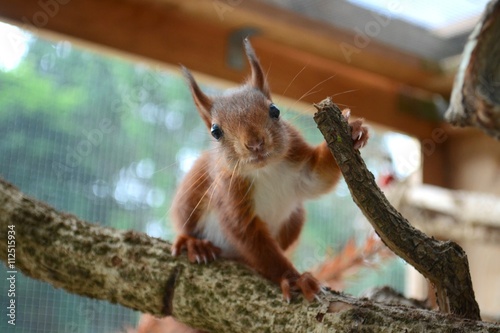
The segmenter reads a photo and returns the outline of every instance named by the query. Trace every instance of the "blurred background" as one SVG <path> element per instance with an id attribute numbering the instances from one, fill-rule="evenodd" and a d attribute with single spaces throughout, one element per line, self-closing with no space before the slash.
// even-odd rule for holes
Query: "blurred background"
<path id="1" fill-rule="evenodd" d="M 299 128 L 309 142 L 316 144 L 323 140 L 312 118 L 313 104 L 330 95 L 342 107 L 350 107 L 354 116 L 366 118 L 372 131 L 369 145 L 362 150 L 363 158 L 389 199 L 413 224 L 438 238 L 458 241 L 468 253 L 475 290 L 484 317 L 494 320 L 500 317 L 500 270 L 494 259 L 500 254 L 498 213 L 500 206 L 500 144 L 477 130 L 455 130 L 442 121 L 466 38 L 478 20 L 488 1 L 281 1 L 277 0 L 191 1 L 79 1 L 21 4 L 12 0 L 0 0 L 0 176 L 31 196 L 88 221 L 120 229 L 135 229 L 171 241 L 174 235 L 168 216 L 174 189 L 202 150 L 208 147 L 212 139 L 197 114 L 188 89 L 179 72 L 179 62 L 192 69 L 204 91 L 213 95 L 244 80 L 248 71 L 240 40 L 249 35 L 269 79 L 273 95 L 285 118 Z M 432 301 L 433 293 L 424 278 L 383 247 L 353 201 L 345 182 L 341 182 L 332 193 L 307 204 L 307 225 L 291 258 L 300 270 L 321 271 L 332 287 L 358 296 L 371 287 L 389 285 L 408 296 Z M 140 314 L 117 305 L 75 296 L 19 274 L 17 278 L 17 319 L 15 329 L 2 320 L 0 326 L 1 332 L 122 332 L 137 325 Z M 0 287 L 0 309 L 8 305 L 6 283 Z M 0 270 L 0 279 L 6 279 L 6 269 Z"/>

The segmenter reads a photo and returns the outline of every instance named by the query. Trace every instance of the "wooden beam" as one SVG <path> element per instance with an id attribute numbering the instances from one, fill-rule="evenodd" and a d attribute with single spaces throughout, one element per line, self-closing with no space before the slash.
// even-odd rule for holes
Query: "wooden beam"
<path id="1" fill-rule="evenodd" d="M 307 103 L 315 103 L 329 95 L 335 95 L 334 101 L 340 105 L 352 108 L 354 115 L 415 136 L 422 140 L 432 140 L 433 131 L 441 126 L 437 121 L 420 115 L 427 114 L 432 96 L 431 90 L 444 91 L 451 89 L 451 80 L 448 84 L 441 75 L 418 59 L 372 42 L 348 64 L 340 48 L 341 43 L 352 42 L 354 36 L 325 24 L 317 23 L 301 16 L 250 0 L 240 1 L 237 7 L 226 8 L 222 21 L 215 6 L 220 1 L 166 0 L 133 1 L 121 0 L 50 0 L 46 2 L 7 0 L 0 0 L 0 16 L 34 33 L 51 32 L 63 35 L 72 40 L 78 40 L 117 50 L 123 54 L 133 55 L 176 66 L 181 63 L 195 71 L 239 83 L 248 73 L 248 68 L 238 69 L 231 68 L 227 62 L 231 36 L 241 28 L 254 28 L 260 32 L 252 38 L 255 49 L 268 73 L 271 86 L 275 94 Z M 424 182 L 447 187 L 443 146 L 439 146 L 431 156 L 424 156 Z M 413 99 L 409 113 L 401 99 L 407 101 Z M 440 89 L 416 89 L 412 87 L 427 86 Z M 418 105 L 426 105 L 425 110 Z"/>
<path id="2" fill-rule="evenodd" d="M 175 6 L 180 11 L 198 19 L 205 20 L 221 25 L 233 30 L 243 27 L 253 27 L 258 30 L 258 34 L 278 44 L 282 44 L 344 64 L 384 76 L 402 83 L 445 95 L 450 94 L 453 77 L 453 73 L 444 73 L 437 63 L 394 48 L 378 42 L 371 32 L 367 34 L 371 26 L 375 31 L 391 24 L 391 18 L 375 15 L 356 31 L 349 31 L 338 28 L 329 23 L 311 19 L 305 16 L 261 1 L 249 0 L 236 0 L 232 1 L 216 0 L 150 0 Z"/>
<path id="3" fill-rule="evenodd" d="M 183 64 L 193 70 L 217 77 L 239 82 L 248 73 L 247 69 L 231 69 L 226 62 L 230 36 L 235 30 L 235 24 L 226 23 L 239 9 L 258 5 L 252 0 L 245 1 L 221 22 L 201 18 L 185 8 L 195 5 L 192 1 L 174 2 L 166 1 L 84 0 L 49 0 L 45 2 L 9 0 L 0 0 L 0 16 L 17 23 L 22 27 L 35 32 L 39 29 L 45 29 L 169 64 Z M 402 111 L 399 102 L 400 91 L 411 92 L 412 88 L 390 78 L 350 66 L 340 62 L 275 41 L 262 34 L 252 38 L 255 49 L 268 73 L 272 89 L 277 94 L 311 103 L 316 102 L 329 95 L 340 94 L 334 99 L 338 104 L 351 107 L 355 115 L 422 138 L 428 137 L 437 124 Z M 210 15 L 217 16 L 212 2 L 200 1 L 200 6 L 210 5 Z M 242 19 L 240 26 L 250 26 L 249 18 Z M 414 95 L 422 98 L 420 93 Z"/>
<path id="4" fill-rule="evenodd" d="M 427 211 L 438 220 L 446 220 L 441 217 L 448 217 L 448 224 L 443 225 L 441 229 L 449 228 L 449 222 L 453 221 L 456 227 L 461 226 L 475 226 L 480 225 L 484 227 L 496 228 L 500 237 L 500 221 L 497 216 L 500 216 L 500 196 L 478 192 L 451 190 L 439 187 L 426 185 L 410 187 L 405 194 L 405 198 L 404 203 L 423 211 Z M 419 221 L 430 225 L 429 230 L 433 227 L 438 227 L 433 222 L 425 221 L 426 217 L 420 216 Z M 466 237 L 471 237 L 474 235 L 463 235 Z M 437 236 L 435 233 L 430 234 Z"/>

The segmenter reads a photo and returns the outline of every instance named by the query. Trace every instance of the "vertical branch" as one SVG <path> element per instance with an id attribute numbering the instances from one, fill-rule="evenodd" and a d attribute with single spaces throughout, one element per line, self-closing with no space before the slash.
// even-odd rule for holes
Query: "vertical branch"
<path id="1" fill-rule="evenodd" d="M 492 0 L 488 5 L 482 18 L 471 34 L 463 52 L 462 61 L 455 79 L 449 108 L 446 114 L 446 118 L 450 123 L 460 126 L 474 126 L 481 129 L 490 136 L 500 139 L 500 64 L 498 60 L 500 56 L 500 45 L 499 41 L 500 35 L 500 0 Z"/>
<path id="2" fill-rule="evenodd" d="M 318 110 L 314 118 L 328 145 L 344 177 L 352 195 L 353 199 L 367 218 L 383 241 L 392 251 L 405 260 L 431 281 L 436 290 L 439 306 L 441 311 L 476 320 L 480 319 L 479 308 L 474 296 L 467 258 L 465 252 L 454 242 L 442 242 L 429 237 L 412 226 L 388 201 L 377 185 L 373 176 L 366 166 L 358 151 L 354 150 L 348 123 L 343 117 L 339 108 L 332 101 L 330 97 L 315 105 Z"/>

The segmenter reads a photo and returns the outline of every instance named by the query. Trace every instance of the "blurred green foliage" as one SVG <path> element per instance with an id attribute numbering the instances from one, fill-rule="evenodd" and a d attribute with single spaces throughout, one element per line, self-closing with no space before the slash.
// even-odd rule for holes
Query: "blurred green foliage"
<path id="1" fill-rule="evenodd" d="M 145 231 L 152 235 L 171 239 L 173 235 L 168 222 L 169 204 L 177 184 L 192 159 L 209 144 L 211 138 L 196 112 L 186 85 L 177 73 L 169 72 L 76 48 L 67 42 L 55 43 L 32 37 L 27 55 L 16 69 L 0 73 L 0 176 L 13 183 L 26 193 L 59 209 L 76 215 L 86 220 L 121 229 L 133 229 Z M 18 319 L 15 332 L 117 332 L 127 325 L 135 325 L 138 314 L 122 307 L 71 295 L 45 284 L 19 276 L 17 288 Z M 307 269 L 321 261 L 329 247 L 338 251 L 357 228 L 366 231 L 359 213 L 348 193 L 345 184 L 341 184 L 336 192 L 308 204 L 308 223 L 293 258 L 300 269 Z M 321 138 L 311 118 L 282 109 L 287 117 L 304 132 L 308 140 L 319 142 Z M 391 265 L 393 285 L 402 288 L 401 265 Z M 367 285 L 378 279 L 389 283 L 392 277 L 379 272 L 359 285 Z M 7 303 L 5 286 L 1 284 L 0 307 L 4 309 Z M 5 332 L 11 329 L 3 319 L 0 323 L 0 331 Z M 373 135 L 371 146 L 376 147 L 377 136 Z M 0 278 L 5 278 L 3 269 Z"/>

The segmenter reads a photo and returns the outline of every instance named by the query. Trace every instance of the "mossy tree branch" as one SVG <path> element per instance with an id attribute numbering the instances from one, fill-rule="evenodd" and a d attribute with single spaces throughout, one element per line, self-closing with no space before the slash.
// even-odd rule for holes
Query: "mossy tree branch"
<path id="1" fill-rule="evenodd" d="M 436 289 L 438 304 L 442 312 L 454 314 L 466 318 L 476 320 L 480 319 L 480 311 L 475 298 L 466 254 L 459 245 L 453 242 L 442 242 L 429 237 L 415 228 L 391 205 L 377 185 L 373 176 L 366 166 L 358 151 L 354 151 L 349 126 L 342 115 L 341 110 L 328 98 L 315 106 L 318 110 L 314 118 L 328 145 L 346 181 L 355 202 L 367 218 L 383 241 L 393 252 L 416 268 L 419 272 L 429 279 Z"/>
<path id="2" fill-rule="evenodd" d="M 120 304 L 133 309 L 161 316 L 171 314 L 186 324 L 214 332 L 356 332 L 362 328 L 374 332 L 441 332 L 445 331 L 462 332 L 500 332 L 500 326 L 489 323 L 470 321 L 434 312 L 399 306 L 388 306 L 331 292 L 321 296 L 321 300 L 310 303 L 297 296 L 290 305 L 283 301 L 279 288 L 237 263 L 221 260 L 209 265 L 191 265 L 183 256 L 175 258 L 170 256 L 170 246 L 167 242 L 133 231 L 122 231 L 91 224 L 71 215 L 61 213 L 41 202 L 28 198 L 13 186 L 0 179 L 0 237 L 5 245 L 9 226 L 14 226 L 16 241 L 15 269 L 21 271 L 27 276 L 44 281 L 74 294 Z M 8 260 L 7 246 L 0 246 L 0 259 L 7 264 Z"/>

